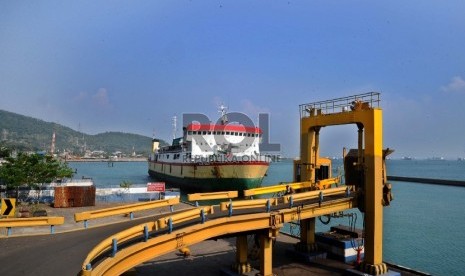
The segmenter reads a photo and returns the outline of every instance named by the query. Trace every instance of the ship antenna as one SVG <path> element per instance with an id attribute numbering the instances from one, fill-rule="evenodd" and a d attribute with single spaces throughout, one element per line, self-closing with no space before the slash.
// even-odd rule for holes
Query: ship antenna
<path id="1" fill-rule="evenodd" d="M 172 120 L 173 132 L 173 139 L 177 138 L 176 137 L 177 129 L 177 116 L 175 116 L 177 115 L 173 116 Z"/>
<path id="2" fill-rule="evenodd" d="M 223 104 L 221 104 L 219 108 L 220 108 L 218 112 L 222 113 L 221 114 L 221 124 L 224 125 L 228 123 L 228 119 L 226 113 L 227 115 L 227 107 Z"/>

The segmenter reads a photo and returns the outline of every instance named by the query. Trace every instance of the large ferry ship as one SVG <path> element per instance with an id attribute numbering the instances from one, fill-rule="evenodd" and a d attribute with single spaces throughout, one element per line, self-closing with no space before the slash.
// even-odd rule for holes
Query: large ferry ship
<path id="1" fill-rule="evenodd" d="M 244 190 L 259 187 L 269 167 L 270 158 L 260 154 L 259 145 L 262 134 L 261 128 L 253 126 L 245 126 L 241 124 L 228 124 L 224 109 L 222 109 L 222 116 L 219 124 L 207 124 L 191 123 L 184 127 L 182 136 L 174 139 L 172 145 L 161 147 L 158 139 L 152 139 L 152 152 L 148 160 L 148 172 L 150 176 L 158 180 L 165 181 L 171 186 L 179 187 L 186 190 L 203 192 L 208 191 Z"/>

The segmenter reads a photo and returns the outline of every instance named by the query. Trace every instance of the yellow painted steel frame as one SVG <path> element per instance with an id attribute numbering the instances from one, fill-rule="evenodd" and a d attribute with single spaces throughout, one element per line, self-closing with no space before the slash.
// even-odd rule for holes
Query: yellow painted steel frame
<path id="1" fill-rule="evenodd" d="M 116 215 L 127 214 L 134 212 L 163 207 L 173 205 L 179 204 L 180 200 L 177 196 L 176 198 L 172 198 L 163 200 L 159 200 L 132 204 L 102 209 L 77 213 L 75 213 L 74 217 L 76 222 L 99 218 Z"/>
<path id="2" fill-rule="evenodd" d="M 295 221 L 299 219 L 306 219 L 318 216 L 346 210 L 356 207 L 356 201 L 352 198 L 341 198 L 343 199 L 332 200 L 319 204 L 315 204 L 285 209 L 269 213 L 260 213 L 218 218 L 209 220 L 202 224 L 198 224 L 190 226 L 156 237 L 154 237 L 145 242 L 140 242 L 118 251 L 114 257 L 109 257 L 103 260 L 91 270 L 86 270 L 85 266 L 89 262 L 89 258 L 84 262 L 81 275 L 119 275 L 131 268 L 157 257 L 187 246 L 189 246 L 212 238 L 230 234 L 240 233 L 257 230 L 268 230 L 268 235 L 260 237 L 262 243 L 261 254 L 260 269 L 262 275 L 267 276 L 272 275 L 272 258 L 270 242 L 271 237 L 275 236 L 282 225 L 286 222 Z M 95 251 L 101 251 L 101 249 L 95 249 Z"/>
<path id="3" fill-rule="evenodd" d="M 302 181 L 315 181 L 315 174 L 313 169 L 315 165 L 313 161 L 317 159 L 318 155 L 318 140 L 319 132 L 322 127 L 336 125 L 353 124 L 362 125 L 364 130 L 364 140 L 365 188 L 365 217 L 366 221 L 365 225 L 366 229 L 365 240 L 365 263 L 370 266 L 383 266 L 382 259 L 383 215 L 382 197 L 383 193 L 383 176 L 382 147 L 383 143 L 382 136 L 382 110 L 378 108 L 371 109 L 362 109 L 345 112 L 326 114 L 316 114 L 301 118 L 301 161 L 305 169 L 302 170 Z"/>
<path id="4" fill-rule="evenodd" d="M 163 228 L 167 227 L 170 219 L 171 219 L 172 223 L 174 224 L 183 222 L 195 219 L 200 217 L 201 212 L 203 211 L 205 215 L 214 213 L 214 209 L 213 206 L 203 206 L 205 207 L 200 207 L 193 209 L 185 211 L 165 217 L 161 218 L 157 220 L 158 228 Z"/>
<path id="5" fill-rule="evenodd" d="M 227 211 L 231 205 L 233 209 L 241 209 L 267 207 L 267 204 L 271 205 L 269 206 L 274 206 L 278 204 L 278 198 L 270 198 L 268 199 L 261 199 L 249 200 L 245 200 L 226 202 L 221 202 L 220 205 L 220 210 L 223 211 Z"/>
<path id="6" fill-rule="evenodd" d="M 270 186 L 263 187 L 246 190 L 243 191 L 245 197 L 258 195 L 274 193 L 284 192 L 287 190 L 287 186 L 288 186 L 294 190 L 309 188 L 311 187 L 311 182 L 296 182 L 292 183 L 287 183 L 278 185 Z"/>
<path id="7" fill-rule="evenodd" d="M 219 191 L 221 192 L 201 193 L 188 194 L 188 201 L 200 201 L 207 200 L 224 199 L 228 199 L 237 198 L 238 196 L 238 191 Z"/>
<path id="8" fill-rule="evenodd" d="M 56 225 L 60 225 L 64 223 L 64 217 L 35 217 L 31 218 L 16 218 L 0 219 L 0 228 L 27 227 L 43 226 Z"/>
<path id="9" fill-rule="evenodd" d="M 320 193 L 324 196 L 338 195 L 345 194 L 348 187 L 346 186 L 341 186 L 343 187 L 332 188 L 321 190 L 312 191 L 293 194 L 283 196 L 284 202 L 285 203 L 289 203 L 292 197 L 293 202 L 294 201 L 299 201 L 313 199 L 320 197 Z"/>

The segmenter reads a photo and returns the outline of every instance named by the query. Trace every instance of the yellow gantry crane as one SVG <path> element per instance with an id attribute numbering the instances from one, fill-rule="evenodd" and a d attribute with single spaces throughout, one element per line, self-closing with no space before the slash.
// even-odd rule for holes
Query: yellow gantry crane
<path id="1" fill-rule="evenodd" d="M 312 189 L 323 189 L 328 187 L 320 184 L 331 180 L 323 180 L 330 176 L 326 160 L 319 157 L 319 143 L 320 131 L 329 126 L 354 124 L 358 133 L 358 148 L 350 150 L 348 154 L 344 154 L 345 183 L 352 191 L 357 193 L 359 209 L 365 213 L 365 257 L 361 267 L 361 271 L 374 275 L 382 274 L 387 272 L 387 266 L 383 262 L 382 254 L 383 246 L 383 206 L 388 205 L 391 199 L 390 184 L 386 183 L 385 158 L 392 150 L 383 150 L 383 134 L 382 111 L 379 107 L 379 93 L 373 92 L 354 96 L 307 104 L 300 105 L 301 142 L 300 159 L 294 162 L 294 180 L 313 183 Z M 301 222 L 301 248 L 309 250 L 315 248 L 315 218 L 311 218 Z"/>

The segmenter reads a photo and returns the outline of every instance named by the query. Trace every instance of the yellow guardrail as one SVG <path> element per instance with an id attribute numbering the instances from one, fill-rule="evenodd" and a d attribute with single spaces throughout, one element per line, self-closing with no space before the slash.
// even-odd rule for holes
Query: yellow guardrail
<path id="1" fill-rule="evenodd" d="M 28 227 L 47 226 L 51 226 L 51 234 L 54 234 L 54 225 L 60 225 L 64 223 L 64 217 L 35 217 L 31 218 L 14 218 L 0 219 L 0 228 L 7 228 L 7 236 L 11 236 L 11 228 L 18 227 Z"/>
<path id="2" fill-rule="evenodd" d="M 271 186 L 257 188 L 246 190 L 244 190 L 244 196 L 248 197 L 249 196 L 253 196 L 257 195 L 274 193 L 285 192 L 289 189 L 293 190 L 297 190 L 311 187 L 311 182 L 297 182 L 293 183 L 288 183 Z"/>
<path id="3" fill-rule="evenodd" d="M 188 194 L 188 201 L 198 201 L 207 200 L 226 199 L 237 198 L 238 196 L 238 191 L 219 191 L 221 192 L 201 193 Z"/>
<path id="4" fill-rule="evenodd" d="M 85 270 L 91 262 L 97 257 L 103 253 L 116 247 L 118 243 L 122 243 L 129 240 L 139 236 L 143 235 L 145 241 L 149 240 L 148 239 L 148 232 L 157 230 L 157 226 L 156 222 L 149 222 L 147 223 L 141 224 L 130 228 L 116 234 L 106 239 L 101 242 L 90 251 L 85 260 L 82 269 Z"/>
<path id="5" fill-rule="evenodd" d="M 268 210 L 266 211 L 269 212 L 271 206 L 276 206 L 278 203 L 278 198 L 272 198 L 268 199 L 264 199 L 244 200 L 237 201 L 221 202 L 220 205 L 220 209 L 221 211 L 225 211 L 229 210 L 230 212 L 234 209 L 238 209 L 257 208 L 264 207 Z"/>
<path id="6" fill-rule="evenodd" d="M 306 205 L 301 208 L 287 208 L 270 213 L 259 213 L 235 216 L 236 217 L 223 217 L 208 221 L 201 225 L 194 225 L 152 238 L 145 242 L 141 242 L 130 246 L 131 247 L 115 251 L 111 258 L 105 258 L 94 267 L 90 263 L 93 259 L 88 257 L 84 262 L 81 275 L 119 275 L 132 267 L 177 249 L 183 246 L 187 246 L 198 243 L 205 240 L 226 234 L 237 233 L 261 229 L 266 229 L 275 230 L 282 227 L 283 223 L 294 221 L 298 219 L 305 219 L 341 211 L 356 207 L 356 202 L 353 197 L 336 199 L 321 205 L 317 204 Z M 94 258 L 100 257 L 95 254 Z"/>
<path id="7" fill-rule="evenodd" d="M 158 229 L 165 228 L 168 226 L 171 228 L 173 224 L 187 221 L 192 220 L 197 218 L 201 218 L 204 223 L 205 217 L 205 215 L 209 214 L 213 214 L 214 212 L 213 206 L 206 206 L 202 207 L 197 207 L 197 208 L 186 211 L 161 218 L 157 220 Z"/>
<path id="8" fill-rule="evenodd" d="M 260 199 L 223 202 L 219 204 L 221 211 L 230 210 L 228 221 L 235 230 L 230 229 L 225 232 L 231 232 L 244 231 L 243 224 L 240 225 L 240 229 L 236 229 L 231 220 L 236 219 L 232 216 L 232 209 L 237 209 L 258 208 L 266 206 L 268 213 L 253 214 L 245 215 L 250 219 L 258 216 L 263 219 L 263 215 L 267 214 L 268 220 L 263 221 L 266 225 L 258 227 L 255 220 L 252 225 L 259 228 L 266 226 L 272 229 L 281 227 L 282 223 L 292 221 L 298 217 L 302 219 L 308 217 L 313 217 L 346 209 L 353 207 L 353 198 L 348 197 L 332 200 L 329 202 L 314 203 L 303 207 L 297 211 L 291 206 L 277 211 L 281 219 L 274 219 L 279 222 L 279 225 L 270 225 L 270 213 L 276 218 L 276 212 L 270 212 L 270 206 L 276 206 L 280 202 L 286 203 L 318 198 L 322 199 L 323 196 L 339 195 L 347 193 L 348 186 L 340 187 L 286 195 L 281 198 Z M 116 258 L 119 244 L 137 237 L 143 235 L 147 244 L 155 242 L 153 241 L 148 241 L 148 232 L 162 229 L 168 227 L 168 236 L 173 232 L 173 224 L 200 219 L 202 224 L 208 223 L 205 218 L 207 214 L 213 214 L 214 210 L 214 206 L 202 206 L 158 219 L 157 221 L 138 225 L 121 232 L 106 239 L 94 248 L 88 255 L 83 264 L 82 271 L 82 275 L 100 275 L 100 269 L 106 270 L 106 265 L 99 265 L 95 271 L 92 267 L 91 262 L 106 252 L 111 251 L 112 259 Z M 183 233 L 183 239 L 192 234 L 188 231 Z M 124 266 L 133 261 L 121 260 Z M 153 239 L 161 238 L 165 241 L 167 234 Z M 208 228 L 208 234 L 212 235 L 211 228 Z M 194 226 L 196 230 L 194 231 L 199 231 L 198 226 Z M 114 264 L 109 264 L 108 268 L 113 267 Z M 221 218 L 218 220 L 223 220 L 227 218 Z M 141 262 L 138 258 L 136 262 Z"/>
<path id="9" fill-rule="evenodd" d="M 85 260 L 82 267 L 83 271 L 90 270 L 92 261 L 105 252 L 112 250 L 112 256 L 116 253 L 118 245 L 134 238 L 141 236 L 146 241 L 148 240 L 150 231 L 155 231 L 161 228 L 170 227 L 169 232 L 172 232 L 172 224 L 178 223 L 199 218 L 206 219 L 200 215 L 202 215 L 202 210 L 204 215 L 213 213 L 213 206 L 204 206 L 206 207 L 196 208 L 178 213 L 170 216 L 162 218 L 155 222 L 144 223 L 127 229 L 107 238 L 101 242 L 90 251 Z M 170 224 L 170 219 L 171 221 L 171 227 Z"/>
<path id="10" fill-rule="evenodd" d="M 341 187 L 334 188 L 319 190 L 311 191 L 307 192 L 291 194 L 283 196 L 284 202 L 285 203 L 290 203 L 290 202 L 306 200 L 318 198 L 322 196 L 327 196 L 343 194 L 347 192 L 348 187 L 347 186 L 343 186 Z"/>
<path id="11" fill-rule="evenodd" d="M 130 214 L 132 220 L 133 217 L 132 215 L 134 212 L 141 211 L 151 209 L 179 204 L 180 199 L 176 197 L 177 198 L 172 198 L 163 200 L 159 200 L 132 204 L 114 207 L 102 209 L 83 212 L 74 214 L 74 218 L 76 222 L 84 221 L 85 228 L 87 228 L 87 221 L 93 219 L 117 215 L 126 214 Z"/>

